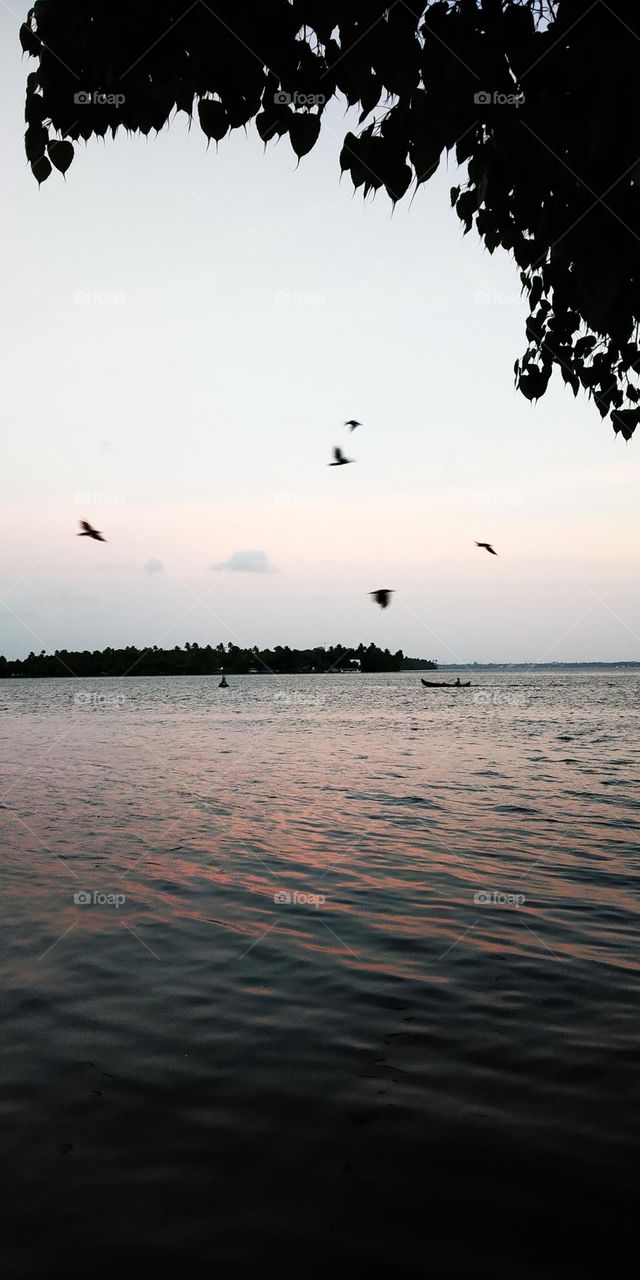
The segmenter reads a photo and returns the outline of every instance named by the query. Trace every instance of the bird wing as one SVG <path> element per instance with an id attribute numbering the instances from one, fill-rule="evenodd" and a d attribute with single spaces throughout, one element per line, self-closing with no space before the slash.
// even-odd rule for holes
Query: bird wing
<path id="1" fill-rule="evenodd" d="M 343 457 L 342 450 L 338 447 L 334 447 L 334 456 L 337 461 L 341 461 Z"/>
<path id="2" fill-rule="evenodd" d="M 86 532 L 92 531 L 92 527 L 88 521 L 84 520 L 80 520 L 79 522 L 82 529 Z"/>

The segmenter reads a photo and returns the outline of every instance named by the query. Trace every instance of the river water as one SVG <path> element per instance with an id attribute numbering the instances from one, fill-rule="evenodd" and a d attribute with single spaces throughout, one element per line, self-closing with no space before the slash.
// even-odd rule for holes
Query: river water
<path id="1" fill-rule="evenodd" d="M 638 1102 L 640 676 L 633 671 L 460 672 L 473 688 L 426 690 L 417 674 L 232 677 L 227 692 L 212 678 L 4 681 L 0 683 L 3 1137 L 10 1182 L 4 1191 L 4 1275 L 107 1275 L 127 1263 L 321 1271 L 336 1257 L 368 1268 L 448 1276 L 582 1276 L 597 1247 L 622 1234 L 637 1203 L 640 1124 Z"/>

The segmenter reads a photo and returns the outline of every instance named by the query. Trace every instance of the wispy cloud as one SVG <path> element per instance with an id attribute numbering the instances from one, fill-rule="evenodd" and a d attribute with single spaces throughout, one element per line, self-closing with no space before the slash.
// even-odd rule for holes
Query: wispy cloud
<path id="1" fill-rule="evenodd" d="M 269 561 L 267 554 L 261 550 L 241 550 L 233 553 L 229 560 L 211 565 L 210 569 L 234 572 L 246 572 L 259 574 L 272 573 L 276 571 Z"/>

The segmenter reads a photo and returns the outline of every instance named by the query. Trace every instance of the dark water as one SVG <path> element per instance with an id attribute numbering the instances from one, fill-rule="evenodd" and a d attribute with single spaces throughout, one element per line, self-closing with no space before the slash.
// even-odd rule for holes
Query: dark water
<path id="1" fill-rule="evenodd" d="M 191 1271 L 318 1273 L 337 1257 L 384 1274 L 585 1276 L 620 1247 L 637 1211 L 639 1136 L 639 675 L 630 672 L 478 673 L 479 688 L 423 691 L 418 675 L 236 678 L 226 693 L 211 679 L 1 682 L 2 986 L 3 1276 L 101 1275 L 163 1263 Z"/>

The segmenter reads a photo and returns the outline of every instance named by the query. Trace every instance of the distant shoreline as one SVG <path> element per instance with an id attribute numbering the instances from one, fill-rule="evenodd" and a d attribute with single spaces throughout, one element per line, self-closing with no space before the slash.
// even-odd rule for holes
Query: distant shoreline
<path id="1" fill-rule="evenodd" d="M 438 664 L 438 672 L 471 672 L 564 671 L 640 670 L 640 661 L 620 661 L 622 662 L 511 663 Z M 176 671 L 145 671 L 84 673 L 36 673 L 20 672 L 0 673 L 0 680 L 20 679 L 25 680 L 51 679 L 58 680 L 147 679 L 168 678 L 216 679 L 223 674 L 221 669 L 216 671 L 202 672 Z M 336 668 L 319 671 L 288 670 L 274 671 L 268 670 L 238 671 L 226 670 L 224 674 L 230 677 L 248 676 L 264 678 L 290 676 L 326 676 L 366 674 L 416 675 L 425 668 L 413 667 L 404 669 L 370 670 L 362 672 L 359 668 Z"/>
<path id="2" fill-rule="evenodd" d="M 640 660 L 574 662 L 497 662 L 439 663 L 437 659 L 405 655 L 402 649 L 392 652 L 373 643 L 350 646 L 338 643 L 299 648 L 278 644 L 273 647 L 241 646 L 230 642 L 201 645 L 196 642 L 164 648 L 154 645 L 139 648 L 133 645 L 90 650 L 56 649 L 53 653 L 31 652 L 24 658 L 8 659 L 0 654 L 0 680 L 11 678 L 42 679 L 146 677 L 268 675 L 305 675 L 417 672 L 493 672 L 597 670 L 633 670 L 640 667 Z"/>
<path id="3" fill-rule="evenodd" d="M 0 655 L 0 678 L 89 678 L 139 676 L 205 676 L 251 674 L 322 674 L 334 671 L 373 672 L 412 670 L 437 670 L 435 659 L 411 658 L 399 650 L 394 653 L 370 643 L 352 647 L 339 644 L 300 649 L 277 645 L 273 648 L 241 647 L 233 643 L 201 646 L 195 642 L 162 650 L 158 646 L 113 648 L 76 651 L 58 649 L 52 654 L 31 652 L 26 658 L 9 660 Z"/>
<path id="4" fill-rule="evenodd" d="M 562 670 L 573 669 L 577 670 L 586 669 L 627 669 L 640 668 L 640 660 L 623 660 L 611 662 L 596 661 L 582 662 L 563 662 L 545 663 L 525 662 L 479 663 L 473 662 L 452 664 L 438 663 L 438 670 L 442 671 L 453 670 L 471 670 L 475 671 L 488 670 Z"/>

